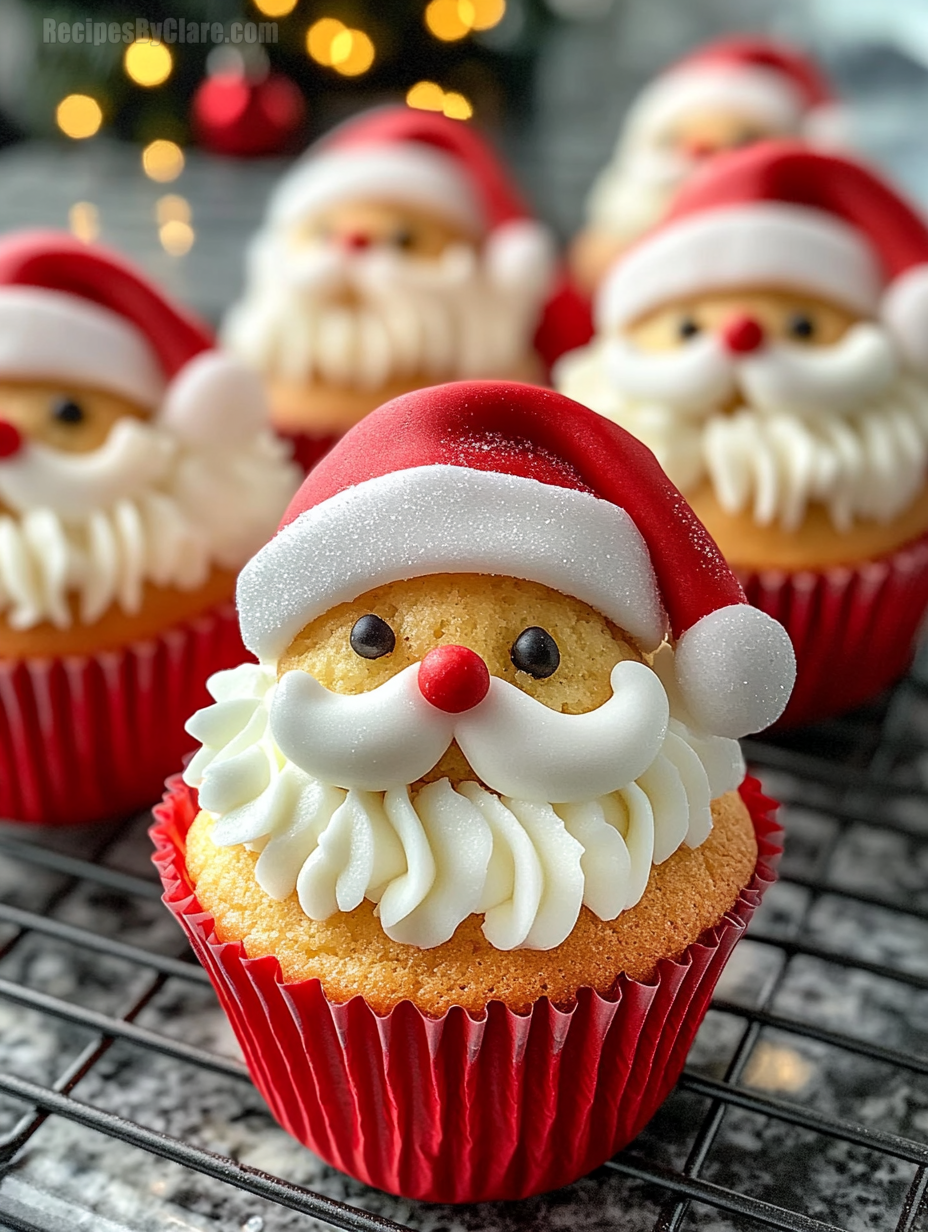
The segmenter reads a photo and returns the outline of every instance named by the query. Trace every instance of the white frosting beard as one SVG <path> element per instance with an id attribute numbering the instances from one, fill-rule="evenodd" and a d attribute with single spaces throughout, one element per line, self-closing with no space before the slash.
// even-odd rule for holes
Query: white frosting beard
<path id="1" fill-rule="evenodd" d="M 0 609 L 14 629 L 28 629 L 47 620 L 62 630 L 73 624 L 70 596 L 76 596 L 79 622 L 94 623 L 114 603 L 130 615 L 141 610 L 145 582 L 191 591 L 204 584 L 213 566 L 237 570 L 269 538 L 299 481 L 299 473 L 289 461 L 286 447 L 265 430 L 231 446 L 182 443 L 166 430 L 127 419 L 118 423 L 104 446 L 94 454 L 70 455 L 33 446 L 17 466 L 0 464 L 0 499 L 19 512 L 0 516 Z M 92 467 L 109 459 L 107 483 L 93 483 Z"/>
<path id="2" fill-rule="evenodd" d="M 306 916 L 321 921 L 338 912 L 350 912 L 366 899 L 374 903 L 384 932 L 392 939 L 426 949 L 444 943 L 468 915 L 483 914 L 483 934 L 498 950 L 554 948 L 570 934 L 583 904 L 602 920 L 613 919 L 643 897 L 653 864 L 662 863 L 682 845 L 699 846 L 711 831 L 710 801 L 739 784 L 745 768 L 737 742 L 698 734 L 672 718 L 663 745 L 647 770 L 621 789 L 581 803 L 557 805 L 498 796 L 474 781 L 454 787 L 446 778 L 423 787 L 413 800 L 406 786 L 378 792 L 327 786 L 286 759 L 271 736 L 269 714 L 277 684 L 276 671 L 264 666 L 246 665 L 213 676 L 208 686 L 217 703 L 197 713 L 187 729 L 203 744 L 183 777 L 199 790 L 201 806 L 217 819 L 211 837 L 218 846 L 245 845 L 260 852 L 254 875 L 269 896 L 282 901 L 295 891 Z"/>
<path id="3" fill-rule="evenodd" d="M 928 386 L 905 373 L 892 380 L 884 391 L 849 411 L 830 411 L 824 406 L 815 414 L 787 407 L 762 411 L 745 406 L 730 413 L 685 413 L 674 406 L 623 394 L 609 377 L 608 342 L 601 338 L 559 361 L 554 376 L 558 390 L 619 424 L 649 446 L 674 484 L 687 494 L 708 478 L 721 507 L 731 515 L 748 511 L 758 525 L 778 524 L 788 531 L 799 529 L 812 502 L 824 505 L 836 530 L 847 531 L 857 518 L 889 522 L 908 507 L 923 486 L 928 465 Z"/>

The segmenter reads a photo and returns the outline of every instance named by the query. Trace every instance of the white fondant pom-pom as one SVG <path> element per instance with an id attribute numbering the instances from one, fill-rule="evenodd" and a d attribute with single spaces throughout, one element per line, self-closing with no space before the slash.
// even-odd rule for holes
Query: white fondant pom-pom
<path id="1" fill-rule="evenodd" d="M 928 263 L 912 268 L 892 282 L 883 300 L 881 314 L 906 363 L 922 375 L 928 374 Z"/>
<path id="2" fill-rule="evenodd" d="M 678 641 L 675 654 L 675 674 L 687 709 L 700 727 L 713 734 L 734 739 L 765 729 L 782 714 L 791 693 L 796 674 L 795 655 L 786 630 L 769 615 L 747 604 L 735 604 L 711 612 L 686 631 Z"/>
<path id="3" fill-rule="evenodd" d="M 229 355 L 213 350 L 198 355 L 181 370 L 168 389 L 160 415 L 160 422 L 180 437 L 198 444 L 230 444 L 245 442 L 268 423 L 268 412 L 263 385 L 257 374 Z"/>
<path id="4" fill-rule="evenodd" d="M 546 226 L 531 219 L 519 219 L 499 226 L 490 233 L 485 243 L 485 259 L 492 278 L 498 286 L 512 288 L 523 286 L 527 289 L 546 290 L 552 280 L 556 264 L 556 247 L 552 233 Z"/>

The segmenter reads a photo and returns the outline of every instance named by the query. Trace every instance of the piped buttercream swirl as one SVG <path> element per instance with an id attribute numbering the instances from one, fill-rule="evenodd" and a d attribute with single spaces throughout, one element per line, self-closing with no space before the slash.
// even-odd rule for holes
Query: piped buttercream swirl
<path id="1" fill-rule="evenodd" d="M 375 904 L 383 931 L 394 940 L 427 949 L 445 942 L 468 915 L 483 915 L 483 933 L 497 949 L 553 949 L 569 935 L 584 905 L 602 920 L 612 919 L 641 900 L 653 866 L 669 858 L 682 845 L 698 847 L 711 832 L 711 801 L 739 784 L 745 767 L 736 741 L 701 735 L 673 717 L 659 753 L 645 772 L 619 790 L 585 802 L 557 805 L 496 795 L 477 782 L 434 781 L 414 791 L 404 785 L 381 792 L 337 788 L 321 782 L 286 759 L 272 737 L 268 713 L 278 684 L 275 671 L 267 666 L 246 665 L 215 675 L 208 684 L 216 703 L 196 713 L 187 728 L 202 744 L 186 771 L 184 780 L 199 789 L 201 806 L 216 819 L 211 838 L 220 848 L 244 844 L 259 853 L 254 877 L 269 896 L 282 901 L 295 892 L 304 913 L 315 921 L 353 910 L 366 899 Z"/>

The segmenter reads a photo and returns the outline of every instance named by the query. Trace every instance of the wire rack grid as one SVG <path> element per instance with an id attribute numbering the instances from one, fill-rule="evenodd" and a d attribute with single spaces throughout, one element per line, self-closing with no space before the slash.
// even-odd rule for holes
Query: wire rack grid
<path id="1" fill-rule="evenodd" d="M 251 1085 L 209 986 L 159 902 L 160 886 L 149 869 L 144 817 L 119 826 L 52 833 L 6 826 L 0 841 L 0 1223 L 16 1230 L 216 1228 L 261 1232 L 310 1227 L 361 1230 L 624 1229 L 781 1229 L 785 1232 L 928 1231 L 928 687 L 916 671 L 882 705 L 805 733 L 749 744 L 749 758 L 769 790 L 783 798 L 788 843 L 783 872 L 727 970 L 679 1085 L 642 1137 L 596 1173 L 568 1189 L 523 1203 L 452 1209 L 403 1202 L 348 1181 L 290 1141 L 272 1122 Z"/>

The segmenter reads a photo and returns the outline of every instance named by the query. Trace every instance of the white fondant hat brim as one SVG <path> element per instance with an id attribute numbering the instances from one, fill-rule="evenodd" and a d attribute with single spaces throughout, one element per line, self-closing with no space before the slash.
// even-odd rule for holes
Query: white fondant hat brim
<path id="1" fill-rule="evenodd" d="M 77 296 L 47 289 L 14 285 L 0 288 L 0 379 L 62 381 L 114 393 L 150 410 L 158 406 L 167 384 L 154 352 L 140 331 L 112 311 Z"/>
<path id="2" fill-rule="evenodd" d="M 646 543 L 625 510 L 588 493 L 548 485 L 532 479 L 448 465 L 433 465 L 399 471 L 358 484 L 309 509 L 286 527 L 245 566 L 238 581 L 237 604 L 244 643 L 262 662 L 275 662 L 306 623 L 384 583 L 440 573 L 477 573 L 509 576 L 538 582 L 588 603 L 641 642 L 644 649 L 654 649 L 664 637 L 666 621 Z"/>
<path id="3" fill-rule="evenodd" d="M 882 286 L 879 265 L 862 234 L 824 211 L 782 203 L 758 203 L 741 206 L 723 207 L 669 223 L 617 261 L 603 283 L 596 302 L 597 326 L 602 329 L 621 327 L 665 303 L 689 296 L 738 287 L 800 289 L 821 295 L 863 315 L 877 316 Z"/>
<path id="4" fill-rule="evenodd" d="M 456 159 L 421 143 L 408 142 L 384 146 L 362 145 L 310 154 L 295 166 L 284 179 L 271 200 L 269 216 L 270 223 L 292 223 L 343 203 L 360 200 L 375 200 L 408 205 L 434 212 L 477 235 L 485 230 L 487 221 L 475 188 Z"/>

